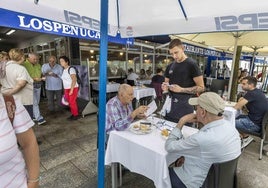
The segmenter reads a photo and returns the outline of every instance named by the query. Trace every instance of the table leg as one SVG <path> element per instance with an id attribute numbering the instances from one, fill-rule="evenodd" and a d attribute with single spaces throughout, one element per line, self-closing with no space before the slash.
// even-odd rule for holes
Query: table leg
<path id="1" fill-rule="evenodd" d="M 117 175 L 117 171 L 118 167 L 117 169 L 117 163 L 112 163 L 111 166 L 111 172 L 112 184 L 112 188 L 117 188 L 118 186 L 118 181 L 117 183 L 118 179 Z"/>

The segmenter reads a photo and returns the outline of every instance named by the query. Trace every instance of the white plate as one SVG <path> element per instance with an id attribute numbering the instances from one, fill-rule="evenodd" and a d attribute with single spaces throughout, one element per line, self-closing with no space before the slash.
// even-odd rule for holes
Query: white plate
<path id="1" fill-rule="evenodd" d="M 148 125 L 143 125 L 146 126 L 146 131 L 145 129 L 141 129 L 139 124 L 135 124 L 132 126 L 131 126 L 129 130 L 135 134 L 142 135 L 151 133 L 153 129 L 152 130 L 152 126 Z M 137 125 L 138 125 L 138 127 L 134 126 Z"/>

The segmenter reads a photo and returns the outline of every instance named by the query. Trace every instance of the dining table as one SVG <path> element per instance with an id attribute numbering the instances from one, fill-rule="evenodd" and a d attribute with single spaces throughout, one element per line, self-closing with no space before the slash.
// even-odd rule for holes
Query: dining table
<path id="1" fill-rule="evenodd" d="M 142 120 L 132 123 L 128 129 L 124 131 L 111 131 L 109 134 L 109 138 L 106 151 L 105 158 L 105 165 L 111 165 L 112 181 L 112 188 L 116 188 L 118 186 L 117 167 L 118 162 L 123 165 L 123 166 L 131 171 L 142 175 L 150 179 L 154 182 L 155 187 L 160 188 L 171 188 L 171 182 L 170 182 L 168 166 L 178 158 L 178 155 L 174 153 L 169 155 L 165 149 L 165 142 L 167 138 L 161 134 L 162 129 L 167 129 L 172 130 L 176 125 L 176 123 L 171 122 L 155 117 L 149 117 L 145 120 Z M 134 125 L 141 124 L 145 121 L 151 123 L 151 131 L 146 134 L 142 134 L 136 133 L 133 129 Z M 184 137 L 187 137 L 198 132 L 198 129 L 186 126 L 183 126 L 182 131 Z"/>
<path id="2" fill-rule="evenodd" d="M 223 115 L 224 119 L 225 119 L 231 123 L 231 125 L 235 127 L 235 120 L 238 115 L 242 113 L 240 110 L 237 110 L 233 107 L 237 104 L 235 103 L 237 102 L 225 101 L 225 106 Z"/>
<path id="3" fill-rule="evenodd" d="M 145 97 L 149 97 L 151 96 L 153 101 L 154 98 L 156 98 L 156 93 L 154 88 L 147 87 L 143 86 L 136 86 L 132 87 L 134 88 L 134 96 L 136 99 L 136 106 L 137 108 L 140 103 L 140 99 Z"/>
<path id="4" fill-rule="evenodd" d="M 119 83 L 111 82 L 110 82 L 106 84 L 106 93 L 110 93 L 117 92 L 120 85 Z M 99 83 L 97 82 L 92 82 L 92 89 L 96 91 L 99 91 Z"/>

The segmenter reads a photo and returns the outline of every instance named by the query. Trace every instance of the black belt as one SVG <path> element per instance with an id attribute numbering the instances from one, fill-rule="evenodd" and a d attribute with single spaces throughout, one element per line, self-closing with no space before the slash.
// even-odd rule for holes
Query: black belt
<path id="1" fill-rule="evenodd" d="M 34 82 L 33 84 L 34 88 L 41 88 L 42 84 L 42 82 Z"/>

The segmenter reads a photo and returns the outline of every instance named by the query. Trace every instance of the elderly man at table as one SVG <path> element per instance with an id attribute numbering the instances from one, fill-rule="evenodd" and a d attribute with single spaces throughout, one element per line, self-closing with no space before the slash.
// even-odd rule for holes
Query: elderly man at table
<path id="1" fill-rule="evenodd" d="M 260 90 L 256 88 L 257 83 L 257 79 L 255 77 L 251 76 L 247 76 L 241 79 L 242 89 L 247 92 L 246 93 L 243 97 L 240 98 L 238 102 L 234 107 L 236 109 L 240 110 L 244 108 L 247 112 L 246 111 L 247 115 L 242 114 L 237 117 L 235 122 L 236 126 L 236 127 L 240 133 L 242 138 L 242 148 L 246 147 L 253 139 L 253 138 L 245 134 L 242 133 L 245 132 L 261 132 L 262 120 L 265 114 L 268 110 L 268 103 L 266 98 L 263 92 Z"/>
<path id="2" fill-rule="evenodd" d="M 113 130 L 123 130 L 127 129 L 133 120 L 137 117 L 141 118 L 145 117 L 145 113 L 148 108 L 147 106 L 141 106 L 133 110 L 132 103 L 132 101 L 134 97 L 134 92 L 133 87 L 127 84 L 121 84 L 119 87 L 117 96 L 114 97 L 109 100 L 106 105 L 106 132 L 108 133 Z"/>
<path id="3" fill-rule="evenodd" d="M 175 167 L 170 167 L 170 176 L 172 187 L 175 188 L 179 187 L 182 188 L 186 187 L 191 188 L 201 187 L 208 173 L 210 166 L 214 163 L 219 163 L 232 160 L 238 157 L 241 153 L 241 144 L 238 131 L 227 121 L 223 119 L 222 115 L 224 111 L 224 102 L 222 98 L 215 93 L 211 92 L 201 94 L 199 98 L 192 98 L 188 100 L 190 105 L 196 106 L 196 114 L 189 114 L 182 117 L 175 128 L 171 132 L 165 144 L 166 151 L 170 154 L 176 154 L 179 158 L 175 163 Z M 204 126 L 196 134 L 184 139 L 181 131 L 183 126 L 186 122 L 199 122 Z"/>

